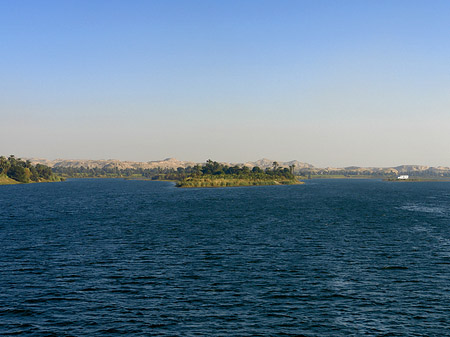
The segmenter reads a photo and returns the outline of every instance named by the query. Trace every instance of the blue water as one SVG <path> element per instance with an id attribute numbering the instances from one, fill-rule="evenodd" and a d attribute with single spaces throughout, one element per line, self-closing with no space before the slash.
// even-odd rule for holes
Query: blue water
<path id="1" fill-rule="evenodd" d="M 450 335 L 450 183 L 396 183 L 373 180 L 312 180 L 303 185 L 213 189 L 176 189 L 172 183 L 162 182 L 86 179 L 58 183 L 0 186 L 0 335 L 53 336 L 291 336 L 295 335 L 316 336 L 435 336 Z"/>

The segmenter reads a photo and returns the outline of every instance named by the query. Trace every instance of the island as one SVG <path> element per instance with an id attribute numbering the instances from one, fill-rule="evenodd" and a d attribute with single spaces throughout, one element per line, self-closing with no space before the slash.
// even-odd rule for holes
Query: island
<path id="1" fill-rule="evenodd" d="M 273 168 L 268 168 L 264 170 L 255 165 L 252 169 L 246 166 L 230 166 L 209 160 L 203 165 L 197 165 L 193 168 L 193 172 L 184 178 L 176 183 L 177 187 L 187 188 L 204 187 L 228 187 L 247 186 L 270 185 L 284 185 L 303 184 L 294 175 L 294 165 L 287 168 L 280 167 L 277 162 L 273 162 Z"/>
<path id="2" fill-rule="evenodd" d="M 34 165 L 28 160 L 25 161 L 12 155 L 7 158 L 0 155 L 0 185 L 18 184 L 22 183 L 45 182 L 52 182 L 65 180 L 52 172 L 51 168 L 45 165 L 39 164 Z"/>

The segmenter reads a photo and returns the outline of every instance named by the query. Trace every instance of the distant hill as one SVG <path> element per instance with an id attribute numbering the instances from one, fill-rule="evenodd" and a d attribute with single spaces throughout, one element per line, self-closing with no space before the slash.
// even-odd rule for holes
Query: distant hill
<path id="1" fill-rule="evenodd" d="M 253 162 L 247 162 L 243 164 L 244 166 L 253 167 L 257 166 L 263 169 L 270 168 L 272 168 L 275 161 L 276 160 L 266 159 L 268 158 L 264 158 Z M 283 162 L 277 162 L 280 167 L 288 167 L 292 165 L 295 165 L 295 169 L 296 171 L 300 169 L 310 168 L 314 168 L 314 166 L 310 164 L 302 162 L 295 160 L 291 160 L 293 161 Z"/>
<path id="2" fill-rule="evenodd" d="M 51 167 L 78 168 L 83 167 L 91 169 L 93 168 L 108 169 L 116 168 L 119 169 L 139 169 L 166 168 L 170 169 L 171 168 L 175 169 L 179 167 L 185 168 L 189 166 L 195 166 L 196 162 L 180 161 L 173 158 L 169 158 L 159 161 L 140 162 L 126 161 L 122 161 L 113 159 L 103 160 L 74 160 L 60 159 L 52 160 L 33 158 L 28 159 L 34 164 L 40 163 Z"/>

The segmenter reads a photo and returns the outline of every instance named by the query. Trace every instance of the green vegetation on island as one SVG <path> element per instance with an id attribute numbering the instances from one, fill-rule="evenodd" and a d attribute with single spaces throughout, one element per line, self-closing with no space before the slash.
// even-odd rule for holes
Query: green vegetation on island
<path id="1" fill-rule="evenodd" d="M 269 185 L 277 185 L 302 184 L 294 175 L 294 166 L 287 168 L 280 168 L 277 162 L 273 162 L 273 168 L 264 170 L 256 166 L 251 169 L 246 166 L 230 166 L 216 162 L 209 159 L 204 166 L 196 165 L 192 173 L 185 178 L 177 182 L 177 187 L 182 187 L 186 188 L 193 187 L 225 187 L 246 186 Z"/>
<path id="2" fill-rule="evenodd" d="M 51 182 L 62 181 L 61 177 L 55 175 L 52 171 L 50 167 L 40 164 L 33 166 L 29 160 L 25 161 L 12 155 L 7 158 L 1 155 L 0 160 L 0 185 L 24 183 L 39 182 Z"/>

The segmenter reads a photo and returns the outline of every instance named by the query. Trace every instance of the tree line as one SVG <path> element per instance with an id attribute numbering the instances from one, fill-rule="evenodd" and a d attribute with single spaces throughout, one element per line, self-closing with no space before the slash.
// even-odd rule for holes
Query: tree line
<path id="1" fill-rule="evenodd" d="M 10 155 L 7 159 L 5 156 L 0 156 L 0 174 L 22 183 L 36 182 L 47 181 L 59 181 L 60 179 L 55 175 L 53 173 L 51 168 L 45 165 L 39 164 L 33 166 L 29 160 L 24 161 L 20 158 L 16 158 L 14 155 Z"/>
<path id="2" fill-rule="evenodd" d="M 183 179 L 194 171 L 192 166 L 185 168 L 180 167 L 176 169 L 170 168 L 131 168 L 121 169 L 117 167 L 105 167 L 101 168 L 97 167 L 91 168 L 82 166 L 78 167 L 53 167 L 53 172 L 68 178 L 142 178 L 154 180 L 176 180 Z"/>

